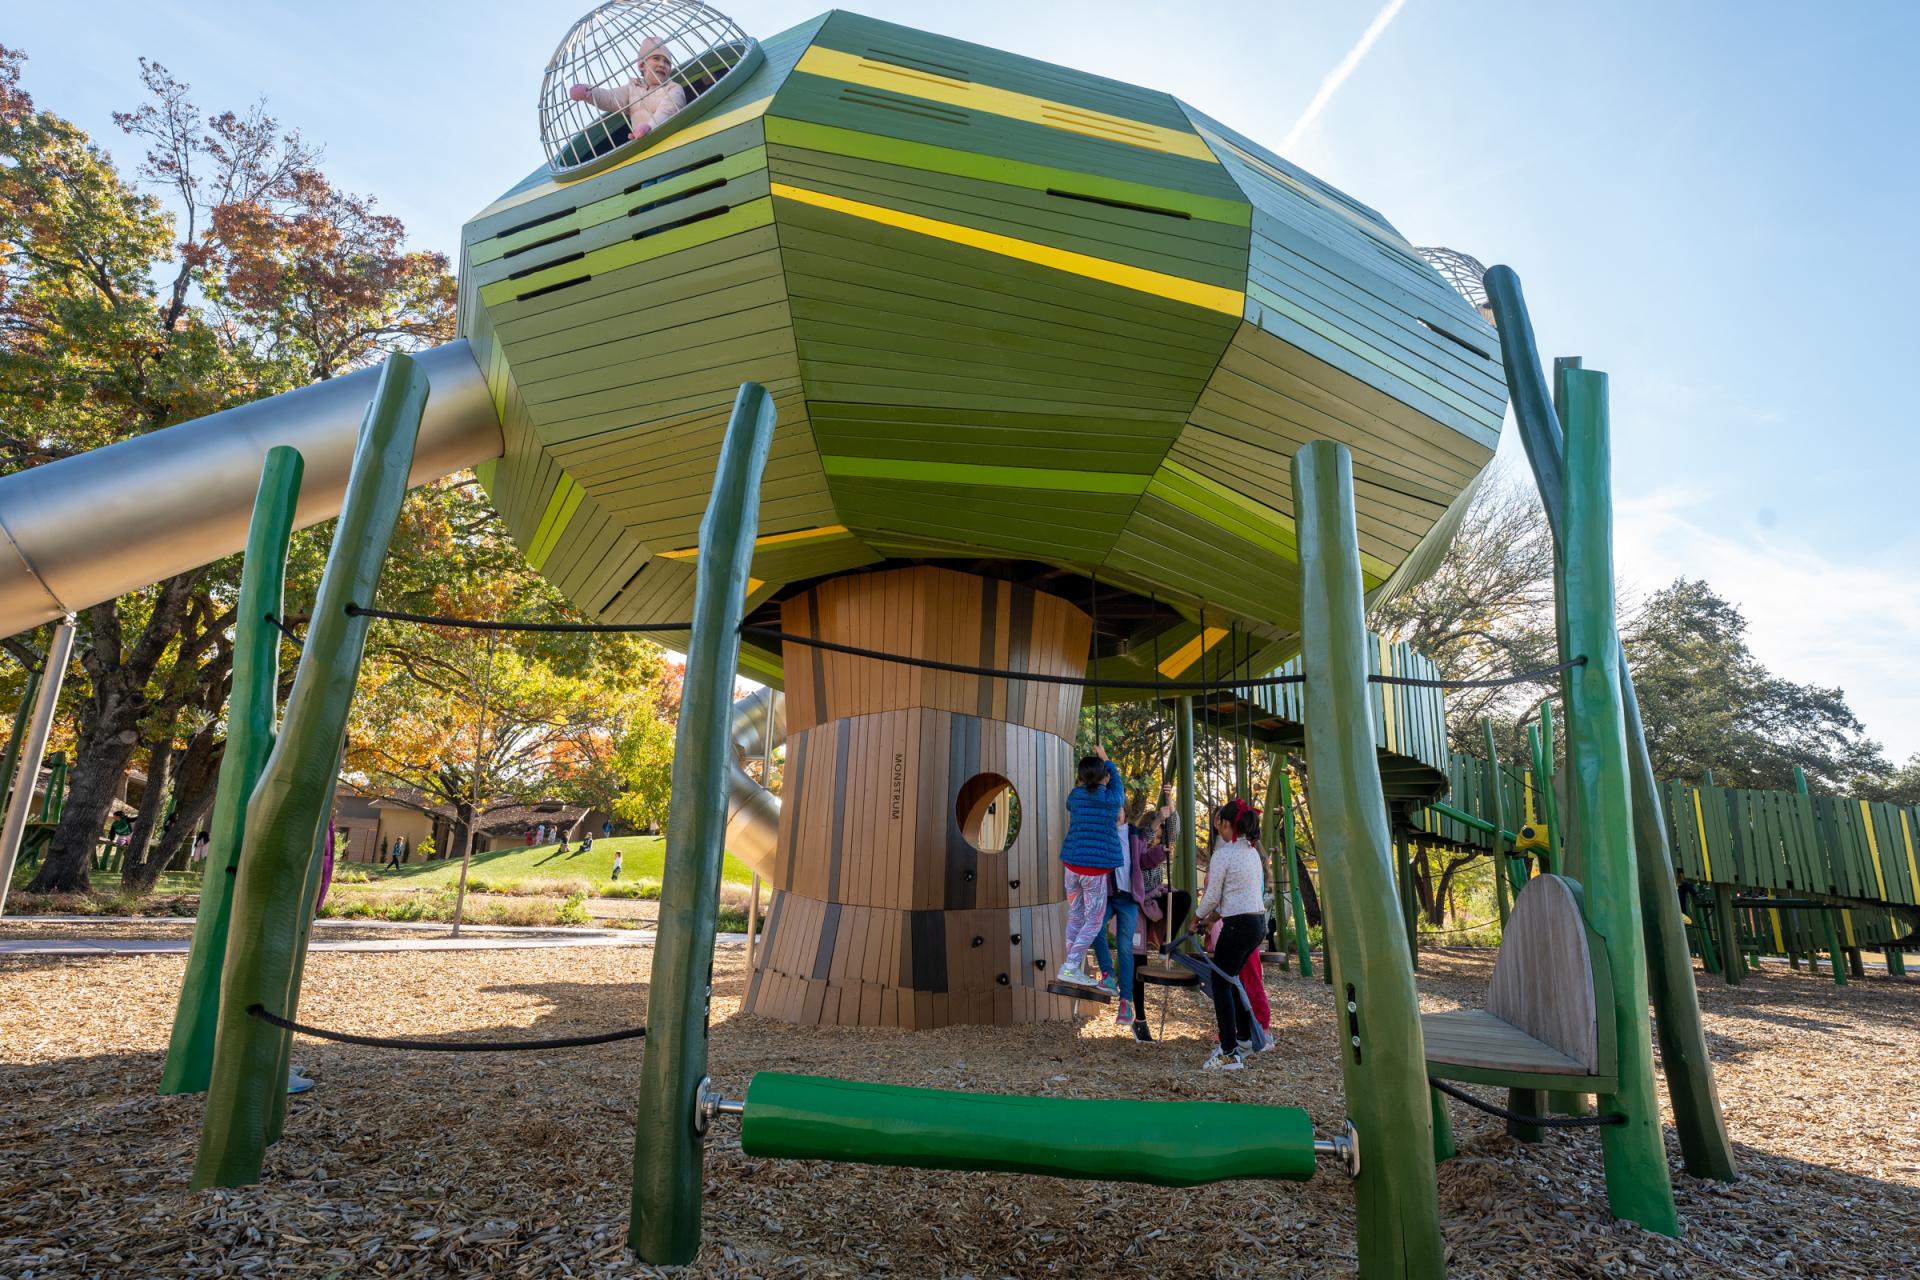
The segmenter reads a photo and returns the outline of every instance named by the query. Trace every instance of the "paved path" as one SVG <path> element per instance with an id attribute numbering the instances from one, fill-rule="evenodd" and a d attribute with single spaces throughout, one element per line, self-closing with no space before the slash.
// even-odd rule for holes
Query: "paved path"
<path id="1" fill-rule="evenodd" d="M 459 951 L 546 948 L 651 946 L 657 937 L 653 929 L 569 930 L 522 926 L 464 926 L 462 938 L 424 938 L 404 936 L 410 931 L 445 931 L 446 923 L 420 922 L 386 922 L 324 919 L 314 922 L 321 932 L 329 928 L 392 931 L 395 937 L 330 941 L 317 935 L 309 944 L 309 952 Z M 184 954 L 191 944 L 187 938 L 48 938 L 0 938 L 0 956 L 74 956 Z M 21 918 L 38 922 L 86 924 L 193 924 L 192 918 L 41 916 Z M 723 933 L 716 935 L 717 946 L 745 945 L 745 933 Z"/>

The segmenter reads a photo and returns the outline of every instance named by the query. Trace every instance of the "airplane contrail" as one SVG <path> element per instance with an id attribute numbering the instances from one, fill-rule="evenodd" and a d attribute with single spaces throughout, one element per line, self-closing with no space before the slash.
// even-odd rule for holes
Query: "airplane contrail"
<path id="1" fill-rule="evenodd" d="M 1405 5 L 1407 0 L 1389 0 L 1343 58 L 1322 80 L 1314 96 L 1281 143 L 1282 154 L 1289 151 L 1316 119 Z"/>

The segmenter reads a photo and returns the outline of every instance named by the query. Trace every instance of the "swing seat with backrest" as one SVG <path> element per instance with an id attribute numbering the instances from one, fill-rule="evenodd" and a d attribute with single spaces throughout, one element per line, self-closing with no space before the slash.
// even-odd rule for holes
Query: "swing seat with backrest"
<path id="1" fill-rule="evenodd" d="M 1617 1088 L 1614 1027 L 1599 1011 L 1612 1008 L 1610 977 L 1594 957 L 1604 955 L 1601 941 L 1585 922 L 1578 882 L 1549 874 L 1532 878 L 1517 899 L 1497 955 L 1484 1008 L 1424 1014 L 1421 1018 L 1428 1072 L 1433 1077 L 1519 1089 L 1606 1094 Z"/>

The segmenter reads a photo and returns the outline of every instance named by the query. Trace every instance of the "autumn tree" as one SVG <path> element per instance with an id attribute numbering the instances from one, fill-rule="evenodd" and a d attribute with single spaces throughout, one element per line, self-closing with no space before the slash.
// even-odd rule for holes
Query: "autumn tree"
<path id="1" fill-rule="evenodd" d="M 316 154 L 295 132 L 283 131 L 262 106 L 203 116 L 184 85 L 158 64 L 141 61 L 147 101 L 115 121 L 147 147 L 135 187 L 76 126 L 35 105 L 21 85 L 22 54 L 0 50 L 0 424 L 0 466 L 13 471 L 165 427 L 354 367 L 392 348 L 450 337 L 453 312 L 444 259 L 401 252 L 398 225 L 374 215 L 370 201 L 332 192 L 316 169 Z M 145 752 L 156 807 L 175 764 L 193 764 L 188 781 L 204 796 L 218 737 L 216 696 L 231 672 L 230 628 L 239 566 L 230 558 L 80 613 L 77 755 L 65 813 L 33 888 L 64 891 L 87 887 L 90 856 L 121 776 Z M 168 852 L 129 858 L 130 887 L 152 881 Z M 331 236 L 322 224 L 331 213 L 344 223 Z"/>

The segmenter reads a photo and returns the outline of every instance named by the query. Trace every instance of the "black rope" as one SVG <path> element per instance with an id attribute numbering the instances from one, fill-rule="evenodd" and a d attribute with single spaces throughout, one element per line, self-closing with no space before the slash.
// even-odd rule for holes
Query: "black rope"
<path id="1" fill-rule="evenodd" d="M 888 653 L 792 633 L 769 627 L 742 625 L 741 635 L 822 649 L 829 652 L 951 673 L 1047 684 L 1088 686 L 1094 682 L 1083 676 L 1058 675 L 969 665 Z M 1146 680 L 1121 680 L 1102 678 L 1098 683 L 1107 690 L 1176 690 L 1184 692 L 1201 692 L 1233 687 L 1230 680 L 1208 680 L 1185 682 Z M 1302 682 L 1304 677 L 1298 674 L 1263 677 L 1248 683 L 1261 687 Z"/>
<path id="2" fill-rule="evenodd" d="M 515 622 L 439 616 L 366 608 L 349 603 L 344 611 L 350 616 L 480 630 L 546 633 L 621 633 L 682 632 L 691 630 L 692 622 L 641 624 Z"/>
<path id="3" fill-rule="evenodd" d="M 249 1016 L 279 1028 L 335 1042 L 380 1048 L 443 1052 L 496 1052 L 553 1049 L 588 1046 L 645 1037 L 648 1028 L 640 1027 L 587 1035 L 546 1039 L 501 1041 L 454 1041 L 375 1037 L 323 1029 L 291 1021 L 270 1013 L 261 1004 L 253 1004 L 246 1011 Z"/>
<path id="4" fill-rule="evenodd" d="M 1304 683 L 1306 676 L 1299 672 L 1235 681 L 1232 671 L 1220 674 L 1232 655 L 1214 662 L 1215 678 L 1190 681 L 1098 679 L 996 668 L 894 654 L 742 622 L 739 634 L 757 639 L 804 646 L 855 657 L 956 674 L 1046 684 L 1093 687 L 1097 732 L 1100 707 L 1098 689 L 1190 693 L 1233 691 L 1238 701 L 1253 690 Z M 349 616 L 499 632 L 565 633 L 674 633 L 691 631 L 692 622 L 612 624 L 606 623 L 549 623 L 485 620 L 366 608 L 349 603 L 344 610 Z M 1556 666 L 1502 678 L 1479 680 L 1432 680 L 1415 677 L 1368 675 L 1368 683 L 1447 689 L 1489 688 L 1534 682 L 1588 663 L 1583 655 Z M 297 645 L 301 639 L 270 613 L 267 618 Z M 1200 622 L 1203 646 L 1206 631 L 1204 610 Z M 1200 663 L 1203 674 L 1208 665 L 1204 651 Z"/>
<path id="5" fill-rule="evenodd" d="M 285 620 L 270 612 L 263 615 L 264 619 L 271 624 L 289 641 L 294 644 L 296 648 L 303 649 L 304 645 L 302 638 L 292 630 Z"/>
<path id="6" fill-rule="evenodd" d="M 1509 677 L 1474 680 L 1427 679 L 1401 676 L 1369 675 L 1368 682 L 1389 685 L 1448 689 L 1489 688 L 1534 682 L 1587 664 L 1588 658 L 1583 655 L 1552 667 L 1517 674 Z"/>
<path id="7" fill-rule="evenodd" d="M 1534 1116 L 1516 1112 L 1481 1099 L 1440 1079 L 1429 1077 L 1429 1084 L 1438 1091 L 1497 1118 L 1522 1125 L 1544 1128 L 1574 1128 L 1597 1127 L 1625 1124 L 1628 1118 L 1623 1114 L 1613 1113 L 1584 1116 Z"/>

